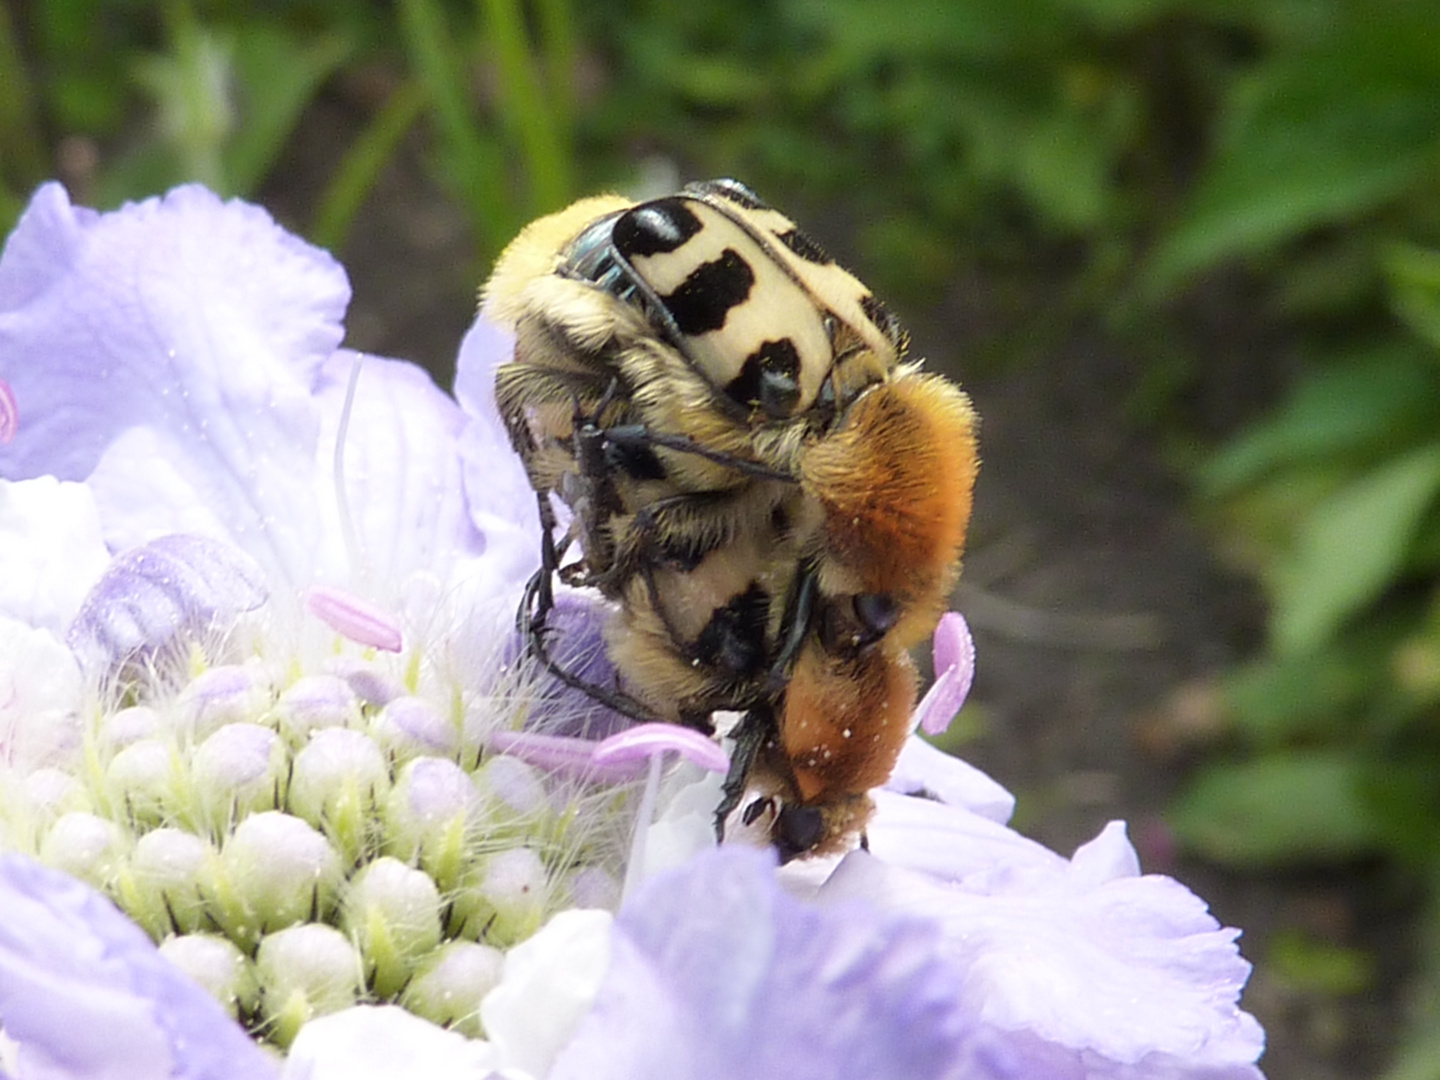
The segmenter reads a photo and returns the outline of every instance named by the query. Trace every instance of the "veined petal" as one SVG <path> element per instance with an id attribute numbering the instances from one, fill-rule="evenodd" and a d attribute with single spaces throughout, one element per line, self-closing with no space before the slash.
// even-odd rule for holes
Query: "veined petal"
<path id="1" fill-rule="evenodd" d="M 863 852 L 850 854 L 820 892 L 830 902 L 860 897 L 935 922 L 944 937 L 943 956 L 964 978 L 961 1005 L 989 1027 L 988 1045 L 1016 1064 L 1017 1075 L 1215 1080 L 1261 1076 L 1254 1063 L 1264 1046 L 1259 1024 L 1237 1005 L 1250 968 L 1233 945 L 1239 931 L 1221 928 L 1198 898 L 1172 879 L 1156 875 L 1139 876 L 1117 845 L 1124 840 L 1111 828 L 1071 863 L 1056 857 L 1018 862 L 992 846 L 993 866 L 987 871 L 977 866 L 963 877 L 902 869 Z"/>
<path id="2" fill-rule="evenodd" d="M 457 444 L 468 418 L 416 365 L 342 350 L 325 362 L 317 389 L 322 423 L 316 472 L 324 494 L 320 503 L 331 548 L 322 560 L 319 578 L 326 584 L 350 584 L 355 572 L 365 581 L 397 585 L 421 568 L 448 582 L 490 575 L 491 566 L 480 559 L 487 542 L 471 520 Z M 361 364 L 344 440 L 344 479 L 347 508 L 358 549 L 359 566 L 350 566 L 350 553 L 343 550 L 334 489 L 334 446 L 354 364 Z M 488 582 L 480 595 L 494 594 L 500 584 Z M 495 462 L 496 473 L 511 462 Z"/>
<path id="3" fill-rule="evenodd" d="M 0 616 L 0 765 L 12 767 L 20 778 L 36 767 L 54 764 L 71 759 L 80 745 L 85 683 L 74 654 L 52 633 Z M 0 784 L 13 783 L 6 777 Z"/>
<path id="4" fill-rule="evenodd" d="M 979 1080 L 998 1075 L 968 1059 L 966 1018 L 951 1007 L 961 991 L 950 969 L 935 960 L 936 936 L 922 923 L 900 919 L 863 906 L 818 910 L 785 896 L 774 879 L 772 859 L 755 852 L 719 848 L 702 854 L 680 870 L 653 878 L 620 913 L 609 971 L 594 1006 L 554 1065 L 549 1080 L 720 1080 L 740 1076 L 784 1077 L 799 1080 L 911 1080 L 965 1076 Z"/>
<path id="5" fill-rule="evenodd" d="M 539 565 L 539 522 L 536 496 L 501 425 L 495 422 L 494 369 L 512 356 L 514 337 L 480 317 L 471 327 L 461 344 L 454 389 L 459 404 L 471 420 L 461 438 L 465 482 L 474 523 L 485 537 L 485 550 L 491 572 L 500 580 L 522 584 Z"/>
<path id="6" fill-rule="evenodd" d="M 0 481 L 0 567 L 0 612 L 63 635 L 86 593 L 106 569 L 111 555 L 103 542 L 98 511 L 90 490 L 82 484 L 59 481 L 49 475 L 25 481 Z"/>
<path id="7" fill-rule="evenodd" d="M 18 856 L 0 857 L 0 1015 L 7 1035 L 18 1043 L 23 1075 L 28 1060 L 41 1076 L 78 1080 L 275 1080 L 272 1063 L 208 994 L 161 957 L 147 936 L 97 893 L 66 876 Z"/>
<path id="8" fill-rule="evenodd" d="M 1009 820 L 1014 810 L 1015 798 L 1008 791 L 982 771 L 959 758 L 942 752 L 915 735 L 906 741 L 886 788 L 902 794 L 921 795 L 954 806 L 962 807 L 1003 825 Z"/>
<path id="9" fill-rule="evenodd" d="M 988 882 L 997 875 L 1057 874 L 1067 862 L 1055 853 L 989 817 L 958 806 L 948 806 L 932 799 L 904 796 L 882 789 L 872 793 L 878 810 L 867 831 L 871 851 L 886 864 L 923 872 L 941 880 L 971 883 Z"/>
<path id="10" fill-rule="evenodd" d="M 168 464 L 233 536 L 242 536 L 251 553 L 269 568 L 301 581 L 314 549 L 315 489 L 313 472 L 319 417 L 310 393 L 321 364 L 339 344 L 349 291 L 343 271 L 330 256 L 280 229 L 263 210 L 189 186 L 106 215 L 74 209 L 59 184 L 40 189 L 8 244 L 0 276 L 0 363 L 26 421 L 13 443 L 0 449 L 0 474 L 14 479 L 49 474 L 65 479 L 87 479 L 122 432 L 144 427 L 169 451 Z M 170 499 L 138 501 L 101 495 L 108 539 L 118 549 L 176 530 Z M 112 468 L 105 478 L 123 482 L 128 473 Z"/>
<path id="11" fill-rule="evenodd" d="M 195 184 L 105 215 L 71 205 L 62 186 L 51 182 L 38 191 L 7 244 L 0 280 L 0 357 L 20 358 L 4 372 L 26 417 L 25 429 L 0 456 L 0 474 L 16 478 L 51 473 L 65 479 L 84 479 L 116 432 L 141 424 L 190 433 L 197 447 L 225 457 L 238 447 L 226 443 L 231 436 L 253 446 L 273 434 L 265 413 L 282 413 L 282 401 L 268 396 L 288 386 L 307 390 L 320 364 L 340 342 L 349 289 L 343 270 L 329 255 L 281 229 L 263 209 L 236 201 L 226 202 Z M 247 420 L 263 425 L 251 431 L 215 432 L 203 423 L 217 412 L 238 412 L 248 400 Z"/>

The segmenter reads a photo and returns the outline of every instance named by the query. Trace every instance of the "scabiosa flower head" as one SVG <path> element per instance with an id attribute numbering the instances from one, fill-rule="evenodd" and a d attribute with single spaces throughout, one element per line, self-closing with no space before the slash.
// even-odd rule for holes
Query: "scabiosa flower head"
<path id="1" fill-rule="evenodd" d="M 534 496 L 493 409 L 493 370 L 511 343 L 482 322 L 463 341 L 453 401 L 412 366 L 340 348 L 348 287 L 337 263 L 278 228 L 262 211 L 191 186 L 108 215 L 73 207 L 56 184 L 39 190 L 0 259 L 0 762 L 0 1068 L 16 1077 L 393 1078 L 799 1078 L 1258 1077 L 1259 1027 L 1236 1005 L 1248 968 L 1201 902 L 1173 880 L 1143 876 L 1118 824 L 1067 861 L 1005 828 L 1014 800 L 988 777 L 911 739 L 869 829 L 870 851 L 778 867 L 770 854 L 714 845 L 710 821 L 726 756 L 711 740 L 677 726 L 632 725 L 528 666 L 512 618 L 540 550 Z M 941 731 L 968 691 L 974 649 L 957 615 L 937 633 L 937 681 L 913 722 Z M 593 682 L 609 678 L 596 607 L 573 593 L 551 615 L 564 663 Z"/>

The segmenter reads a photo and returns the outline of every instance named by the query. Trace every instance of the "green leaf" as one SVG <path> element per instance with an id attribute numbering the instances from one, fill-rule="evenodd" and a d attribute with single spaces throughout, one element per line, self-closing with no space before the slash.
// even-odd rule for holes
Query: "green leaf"
<path id="1" fill-rule="evenodd" d="M 1221 687 L 1241 733 L 1255 746 L 1275 748 L 1302 738 L 1333 736 L 1340 733 L 1371 688 L 1370 669 L 1354 649 L 1332 648 L 1292 657 L 1268 657 L 1229 671 Z"/>
<path id="2" fill-rule="evenodd" d="M 492 257 L 526 219 L 509 189 L 504 147 L 492 132 L 482 130 L 471 109 L 468 85 L 462 74 L 461 45 L 457 42 L 443 6 L 436 0 L 400 0 L 397 10 L 399 28 L 412 74 L 427 93 L 429 110 L 439 133 L 441 166 L 454 196 L 467 212 L 483 257 Z"/>
<path id="3" fill-rule="evenodd" d="M 1302 379 L 1272 416 L 1249 427 L 1209 461 L 1198 476 L 1204 497 L 1218 498 L 1251 483 L 1268 472 L 1293 463 L 1312 463 L 1317 459 L 1355 456 L 1358 451 L 1380 447 L 1408 434 L 1423 430 L 1440 430 L 1440 370 L 1410 342 L 1396 342 L 1338 361 Z"/>
<path id="4" fill-rule="evenodd" d="M 1335 631 L 1342 621 L 1372 600 L 1399 576 L 1421 520 L 1440 492 L 1440 445 L 1430 445 L 1390 462 L 1351 482 L 1314 508 L 1301 525 L 1292 556 L 1277 566 L 1274 577 L 1271 634 L 1278 652 L 1299 653 L 1316 647 Z"/>
<path id="5" fill-rule="evenodd" d="M 556 87 L 544 82 L 537 47 L 531 42 L 520 0 L 480 0 L 489 43 L 493 51 L 501 93 L 498 97 L 503 119 L 525 163 L 530 213 L 557 209 L 573 196 L 573 166 L 567 122 L 568 108 L 558 101 Z"/>
<path id="6" fill-rule="evenodd" d="M 1412 1017 L 1407 1035 L 1400 1044 L 1396 1060 L 1380 1080 L 1440 1080 L 1440 1009 L 1432 1002 L 1426 1002 L 1423 1010 L 1427 1014 L 1423 1019 Z"/>
<path id="7" fill-rule="evenodd" d="M 1276 934 L 1266 955 L 1266 965 L 1271 974 L 1289 987 L 1304 992 L 1337 996 L 1361 993 L 1373 985 L 1375 974 L 1374 957 L 1370 953 L 1317 939 L 1293 927 L 1288 927 Z"/>
<path id="8" fill-rule="evenodd" d="M 234 41 L 234 65 L 242 90 L 243 123 L 237 125 L 222 154 L 228 189 L 241 195 L 252 193 L 268 174 L 304 109 L 324 82 L 347 58 L 352 50 L 346 39 L 331 34 L 303 43 L 279 28 L 257 23 L 243 23 Z"/>
<path id="9" fill-rule="evenodd" d="M 28 188 L 39 183 L 46 174 L 46 158 L 45 147 L 40 137 L 35 98 L 29 71 L 15 34 L 9 7 L 0 8 L 0 86 L 7 88 L 0 96 L 0 176 L 19 187 Z"/>
<path id="10" fill-rule="evenodd" d="M 1152 291 L 1166 292 L 1191 275 L 1227 258 L 1265 252 L 1322 224 L 1350 219 L 1387 203 L 1432 173 L 1440 156 L 1440 65 L 1440 18 L 1422 6 L 1366 6 L 1327 33 L 1315 49 L 1277 52 L 1237 87 L 1228 104 L 1228 116 L 1215 153 L 1176 227 L 1157 249 L 1148 269 Z"/>
<path id="11" fill-rule="evenodd" d="M 339 251 L 353 220 L 404 136 L 411 129 L 427 102 L 425 91 L 414 81 L 401 84 L 371 122 L 346 151 L 322 195 L 309 236 L 318 245 L 332 251 Z"/>
<path id="12" fill-rule="evenodd" d="M 1269 756 L 1249 763 L 1215 766 L 1203 771 L 1172 807 L 1167 819 L 1184 845 L 1219 863 L 1246 868 L 1338 862 L 1377 852 L 1384 846 L 1381 831 L 1361 793 L 1366 770 L 1360 759 L 1340 752 L 1311 752 Z"/>
<path id="13" fill-rule="evenodd" d="M 1440 347 L 1440 252 L 1408 244 L 1395 244 L 1386 252 L 1385 268 L 1391 282 L 1392 305 L 1397 315 L 1433 346 Z"/>
<path id="14" fill-rule="evenodd" d="M 1079 116 L 1061 114 L 1046 118 L 1027 133 L 1019 133 L 1018 181 L 1037 205 L 1061 224 L 1078 230 L 1093 229 L 1103 218 L 1110 202 L 1110 177 L 1115 151 L 1096 131 L 1081 124 Z"/>
<path id="15" fill-rule="evenodd" d="M 232 93 L 233 69 L 233 34 L 201 24 L 190 5 L 178 1 L 164 6 L 168 38 L 168 52 L 140 57 L 135 66 L 135 79 L 151 95 L 157 114 L 156 126 L 162 144 L 161 153 L 176 172 L 170 180 L 200 181 L 223 195 L 235 194 L 229 187 L 222 159 L 222 148 L 233 132 L 237 120 Z"/>

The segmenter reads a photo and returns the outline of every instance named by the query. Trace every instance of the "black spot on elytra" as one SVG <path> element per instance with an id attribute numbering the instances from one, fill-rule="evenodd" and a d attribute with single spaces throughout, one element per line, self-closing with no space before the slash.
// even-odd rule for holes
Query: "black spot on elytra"
<path id="1" fill-rule="evenodd" d="M 615 223 L 612 235 L 615 248 L 627 258 L 648 256 L 675 251 L 703 229 L 703 223 L 690 209 L 683 198 L 668 197 L 640 205 L 623 214 Z"/>
<path id="2" fill-rule="evenodd" d="M 829 264 L 831 260 L 825 251 L 804 233 L 793 227 L 789 230 L 776 235 L 776 239 L 790 251 L 806 261 L 817 264 Z"/>
<path id="3" fill-rule="evenodd" d="M 801 364 L 798 352 L 789 338 L 767 341 L 746 358 L 738 375 L 725 388 L 726 394 L 739 403 L 750 408 L 759 407 L 771 418 L 782 419 L 791 416 L 800 398 L 799 379 Z"/>
<path id="4" fill-rule="evenodd" d="M 880 300 L 868 293 L 860 299 L 862 309 L 873 324 L 898 348 L 902 345 L 905 335 L 899 321 Z"/>
<path id="5" fill-rule="evenodd" d="M 769 607 L 769 596 L 757 583 L 716 610 L 696 640 L 694 646 L 694 657 L 702 664 L 739 675 L 752 675 L 758 672 L 764 661 L 765 632 Z"/>
<path id="6" fill-rule="evenodd" d="M 701 264 L 669 294 L 662 298 L 680 332 L 687 336 L 696 336 L 723 328 L 731 309 L 745 302 L 755 282 L 754 271 L 745 259 L 733 249 L 726 248 L 716 260 Z"/>

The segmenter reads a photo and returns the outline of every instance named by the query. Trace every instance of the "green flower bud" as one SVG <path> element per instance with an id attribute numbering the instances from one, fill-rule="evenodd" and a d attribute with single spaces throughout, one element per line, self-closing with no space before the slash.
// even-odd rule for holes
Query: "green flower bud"
<path id="1" fill-rule="evenodd" d="M 49 829 L 40 846 L 40 858 L 44 862 L 103 890 L 115 880 L 128 847 L 129 835 L 116 823 L 87 812 L 70 812 L 60 816 Z"/>
<path id="2" fill-rule="evenodd" d="M 480 1001 L 500 982 L 505 954 L 492 946 L 466 941 L 452 941 L 443 945 L 423 961 L 401 996 L 400 1004 L 418 1015 L 472 1038 L 485 1037 L 479 1014 Z"/>
<path id="3" fill-rule="evenodd" d="M 268 680 L 254 667 L 240 665 L 220 665 L 203 672 L 187 685 L 179 701 L 186 724 L 198 743 L 226 724 L 256 721 L 267 711 L 271 702 L 271 691 Z"/>
<path id="4" fill-rule="evenodd" d="M 483 940 L 506 948 L 533 934 L 543 922 L 551 892 L 549 876 L 543 861 L 534 849 L 521 847 L 499 851 L 483 859 L 467 879 L 452 905 L 451 927 L 457 937 Z"/>
<path id="5" fill-rule="evenodd" d="M 304 1023 L 316 1016 L 338 1011 L 356 1003 L 363 990 L 361 959 L 347 938 L 332 926 L 310 923 L 269 934 L 261 941 L 255 959 L 260 992 L 260 1015 L 273 1041 L 282 1047 L 287 1047 Z"/>
<path id="6" fill-rule="evenodd" d="M 160 953 L 206 990 L 235 1018 L 252 1013 L 258 1005 L 259 985 L 254 966 L 234 944 L 222 937 L 209 934 L 189 934 L 165 939 L 159 947 Z"/>
<path id="7" fill-rule="evenodd" d="M 136 921 L 157 939 L 176 933 L 191 933 L 206 925 L 200 882 L 216 853 L 211 845 L 199 837 L 175 828 L 166 827 L 154 830 L 140 837 L 120 875 L 117 891 L 120 902 Z"/>
<path id="8" fill-rule="evenodd" d="M 289 787 L 288 809 L 327 835 L 348 865 L 353 865 L 370 846 L 376 823 L 376 808 L 389 792 L 390 776 L 384 756 L 370 737 L 358 731 L 336 728 L 317 731 L 294 759 Z"/>
<path id="9" fill-rule="evenodd" d="M 300 678 L 282 693 L 276 702 L 273 710 L 281 733 L 292 745 L 301 745 L 315 731 L 334 728 L 358 728 L 362 721 L 359 699 L 346 681 L 335 675 L 314 675 Z"/>
<path id="10" fill-rule="evenodd" d="M 361 951 L 374 995 L 389 999 L 404 987 L 418 958 L 438 947 L 441 935 L 441 899 L 431 877 L 390 857 L 383 857 L 367 865 L 351 882 L 344 901 L 343 927 Z"/>
<path id="11" fill-rule="evenodd" d="M 387 852 L 406 862 L 418 862 L 444 892 L 454 888 L 470 860 L 469 842 L 478 824 L 480 800 L 470 776 L 451 760 L 439 758 L 416 758 L 402 767 L 383 810 Z"/>
<path id="12" fill-rule="evenodd" d="M 137 825 L 158 825 L 176 806 L 177 761 L 173 747 L 169 743 L 153 738 L 141 738 L 123 747 L 111 760 L 105 772 L 103 784 L 104 795 L 114 806 L 123 808 Z"/>
<path id="13" fill-rule="evenodd" d="M 273 811 L 252 815 L 239 823 L 203 883 L 204 892 L 213 905 L 217 922 L 242 948 L 268 933 L 307 919 L 323 919 L 331 911 L 342 874 L 339 856 L 323 835 L 297 817 Z"/>

